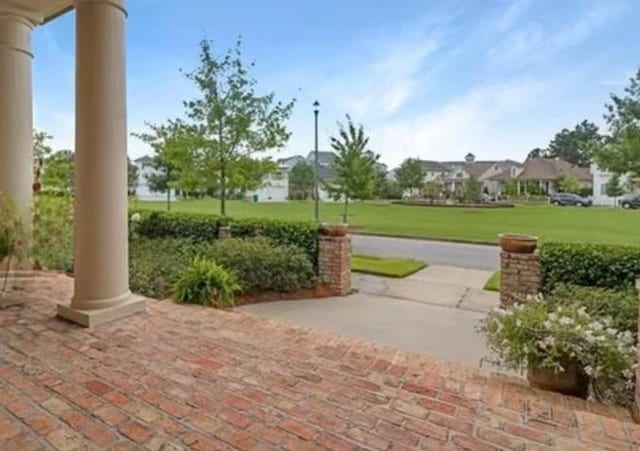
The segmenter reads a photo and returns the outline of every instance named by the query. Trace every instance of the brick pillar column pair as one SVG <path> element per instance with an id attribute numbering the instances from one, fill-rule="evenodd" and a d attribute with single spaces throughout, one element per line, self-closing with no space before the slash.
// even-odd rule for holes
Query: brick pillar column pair
<path id="1" fill-rule="evenodd" d="M 539 293 L 541 289 L 541 269 L 539 255 L 537 252 L 527 254 L 507 252 L 503 250 L 500 255 L 501 271 L 500 300 L 502 306 L 510 305 L 525 298 L 529 295 L 535 295 Z"/>
<path id="2" fill-rule="evenodd" d="M 320 281 L 328 286 L 336 295 L 345 296 L 351 292 L 351 238 L 349 235 L 341 236 L 333 236 L 321 235 L 319 238 L 319 273 Z"/>

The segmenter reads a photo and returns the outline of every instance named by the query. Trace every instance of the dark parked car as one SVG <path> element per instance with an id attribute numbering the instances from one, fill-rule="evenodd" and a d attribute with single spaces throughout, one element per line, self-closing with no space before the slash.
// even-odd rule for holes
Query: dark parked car
<path id="1" fill-rule="evenodd" d="M 590 199 L 582 197 L 576 194 L 568 193 L 557 193 L 550 196 L 550 203 L 554 205 L 565 206 L 582 206 L 586 207 L 592 205 L 592 201 Z"/>
<path id="2" fill-rule="evenodd" d="M 628 209 L 635 209 L 640 208 L 640 195 L 633 197 L 624 199 L 620 201 L 620 204 L 623 208 Z"/>

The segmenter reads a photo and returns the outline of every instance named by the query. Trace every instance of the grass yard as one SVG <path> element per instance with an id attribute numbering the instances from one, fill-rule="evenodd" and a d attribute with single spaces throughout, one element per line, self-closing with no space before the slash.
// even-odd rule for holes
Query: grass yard
<path id="1" fill-rule="evenodd" d="M 498 292 L 500 291 L 500 289 L 501 273 L 498 271 L 491 276 L 487 282 L 484 287 L 484 290 Z"/>
<path id="2" fill-rule="evenodd" d="M 355 202 L 350 208 L 350 223 L 354 230 L 364 233 L 487 242 L 496 243 L 498 233 L 506 232 L 534 234 L 547 241 L 603 243 L 640 245 L 640 211 L 592 207 L 519 206 L 515 208 L 490 209 L 447 208 L 395 205 L 385 202 Z M 252 203 L 244 201 L 229 201 L 228 206 L 228 215 L 240 217 L 265 217 L 304 220 L 313 220 L 313 203 L 301 201 L 274 203 Z M 197 212 L 217 214 L 219 210 L 219 201 L 211 199 L 174 202 L 171 211 Z M 321 220 L 327 222 L 337 222 L 341 220 L 342 204 L 324 202 L 321 206 Z M 161 202 L 148 202 L 132 201 L 130 205 L 134 207 L 164 210 L 166 205 Z"/>
<path id="3" fill-rule="evenodd" d="M 400 278 L 406 277 L 428 266 L 423 262 L 411 259 L 390 258 L 373 256 L 370 255 L 354 254 L 351 261 L 352 271 L 367 274 L 387 277 Z"/>

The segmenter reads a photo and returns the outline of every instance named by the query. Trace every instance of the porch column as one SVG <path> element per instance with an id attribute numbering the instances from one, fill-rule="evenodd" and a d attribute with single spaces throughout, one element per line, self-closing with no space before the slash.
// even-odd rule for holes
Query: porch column
<path id="1" fill-rule="evenodd" d="M 33 123 L 32 90 L 32 64 L 31 41 L 33 27 L 42 21 L 42 16 L 30 11 L 0 5 L 0 191 L 14 200 L 23 213 L 23 221 L 28 228 L 31 223 L 31 215 L 33 172 L 33 144 L 32 135 Z"/>
<path id="2" fill-rule="evenodd" d="M 87 327 L 93 326 L 144 310 L 144 300 L 131 294 L 129 290 L 128 261 L 127 179 L 127 145 L 125 55 L 125 18 L 124 0 L 76 0 L 76 122 L 74 252 L 74 295 L 69 306 L 59 304 L 58 315 Z"/>

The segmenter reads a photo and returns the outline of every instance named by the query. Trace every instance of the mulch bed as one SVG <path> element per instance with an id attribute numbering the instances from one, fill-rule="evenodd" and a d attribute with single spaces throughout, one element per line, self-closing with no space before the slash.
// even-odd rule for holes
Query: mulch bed
<path id="1" fill-rule="evenodd" d="M 252 294 L 241 294 L 236 296 L 235 301 L 236 306 L 279 301 L 293 301 L 306 299 L 327 298 L 339 296 L 326 285 L 320 285 L 314 288 L 299 290 L 298 291 L 285 293 L 271 292 Z"/>

